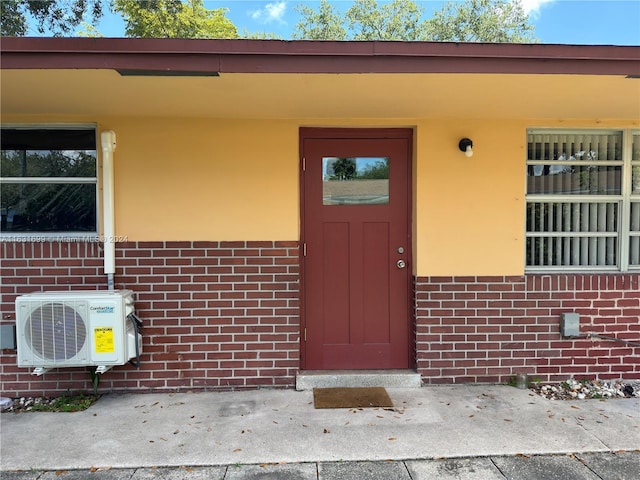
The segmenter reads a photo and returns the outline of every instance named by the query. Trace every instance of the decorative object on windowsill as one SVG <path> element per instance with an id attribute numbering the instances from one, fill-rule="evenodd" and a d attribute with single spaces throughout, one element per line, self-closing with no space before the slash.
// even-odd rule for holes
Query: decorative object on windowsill
<path id="1" fill-rule="evenodd" d="M 473 143 L 469 138 L 464 138 L 460 140 L 459 145 L 459 149 L 464 153 L 466 157 L 472 157 L 473 155 L 473 149 L 472 151 Z"/>

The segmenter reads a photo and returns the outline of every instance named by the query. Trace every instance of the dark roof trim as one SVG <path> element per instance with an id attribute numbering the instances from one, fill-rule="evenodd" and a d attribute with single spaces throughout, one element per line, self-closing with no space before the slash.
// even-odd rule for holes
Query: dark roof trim
<path id="1" fill-rule="evenodd" d="M 1 69 L 109 69 L 126 70 L 239 73 L 509 73 L 617 75 L 633 76 L 640 75 L 640 46 L 595 46 L 573 45 L 460 43 L 410 42 L 351 42 L 315 41 L 151 39 L 111 38 L 52 38 L 4 37 L 0 45 Z"/>

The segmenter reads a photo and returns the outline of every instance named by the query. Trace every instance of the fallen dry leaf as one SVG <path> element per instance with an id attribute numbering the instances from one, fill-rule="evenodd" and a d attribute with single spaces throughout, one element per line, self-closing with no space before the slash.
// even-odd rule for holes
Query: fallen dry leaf
<path id="1" fill-rule="evenodd" d="M 237 448 L 232 451 L 234 452 L 239 452 L 243 449 L 239 448 Z"/>
<path id="2" fill-rule="evenodd" d="M 102 467 L 98 467 L 92 466 L 89 470 L 93 473 L 101 471 L 107 471 L 111 470 L 112 467 L 110 466 Z"/>
<path id="3" fill-rule="evenodd" d="M 389 437 L 389 439 L 387 440 L 394 441 L 398 438 L 394 437 Z"/>

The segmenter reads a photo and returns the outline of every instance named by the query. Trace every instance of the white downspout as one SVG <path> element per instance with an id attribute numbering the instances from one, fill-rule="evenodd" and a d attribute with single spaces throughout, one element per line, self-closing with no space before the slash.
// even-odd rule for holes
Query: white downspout
<path id="1" fill-rule="evenodd" d="M 103 233 L 104 255 L 104 271 L 107 276 L 108 290 L 114 290 L 115 257 L 114 206 L 114 179 L 113 156 L 116 146 L 116 136 L 114 131 L 103 131 L 101 135 L 102 153 L 103 151 L 102 164 L 103 210 Z"/>

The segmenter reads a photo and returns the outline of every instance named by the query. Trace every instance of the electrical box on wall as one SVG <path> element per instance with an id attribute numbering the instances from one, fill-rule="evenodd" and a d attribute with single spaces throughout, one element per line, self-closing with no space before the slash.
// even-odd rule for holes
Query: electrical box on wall
<path id="1" fill-rule="evenodd" d="M 16 349 L 16 325 L 0 325 L 0 349 Z"/>
<path id="2" fill-rule="evenodd" d="M 562 336 L 567 337 L 574 337 L 580 335 L 580 319 L 578 313 L 561 313 L 561 332 Z"/>

